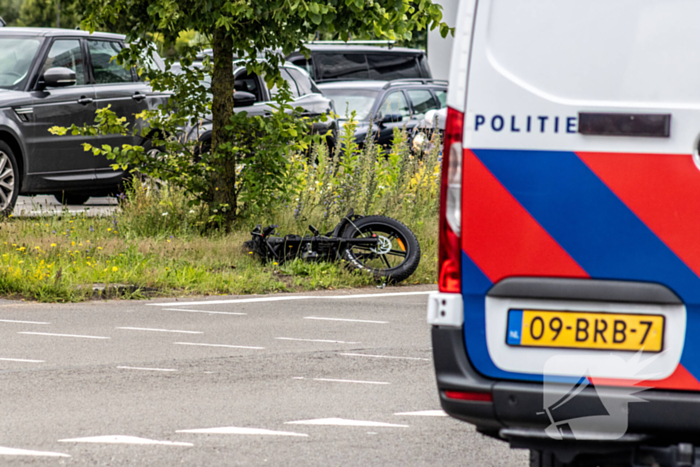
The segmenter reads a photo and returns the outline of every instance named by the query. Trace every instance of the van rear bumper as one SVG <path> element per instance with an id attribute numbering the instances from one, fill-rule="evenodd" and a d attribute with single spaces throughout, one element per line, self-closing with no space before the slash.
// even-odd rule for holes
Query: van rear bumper
<path id="1" fill-rule="evenodd" d="M 480 375 L 472 366 L 466 354 L 463 329 L 454 327 L 432 326 L 433 352 L 437 383 L 442 408 L 452 417 L 474 424 L 481 433 L 510 441 L 513 446 L 542 449 L 542 445 L 562 443 L 547 436 L 543 430 L 551 423 L 543 408 L 543 387 L 541 383 L 494 380 Z M 629 413 L 627 434 L 615 443 L 638 443 L 642 441 L 654 443 L 670 443 L 688 442 L 700 444 L 700 393 L 657 390 L 646 390 L 636 395 L 645 401 L 628 403 Z M 492 402 L 458 400 L 446 397 L 445 391 L 488 393 L 492 395 Z M 577 398 L 582 405 L 598 397 L 591 388 L 586 388 Z M 580 413 L 581 407 L 571 406 L 572 412 Z"/>

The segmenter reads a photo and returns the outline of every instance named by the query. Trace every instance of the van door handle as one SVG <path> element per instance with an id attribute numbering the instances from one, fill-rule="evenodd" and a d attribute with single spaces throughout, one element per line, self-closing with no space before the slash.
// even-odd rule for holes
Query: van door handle
<path id="1" fill-rule="evenodd" d="M 132 95 L 132 99 L 137 100 L 135 101 L 140 101 L 146 98 L 147 96 L 138 92 L 136 92 L 136 93 Z"/>
<path id="2" fill-rule="evenodd" d="M 91 103 L 94 101 L 93 98 L 82 96 L 81 98 L 77 100 L 77 104 L 78 103 L 82 105 L 86 105 Z"/>

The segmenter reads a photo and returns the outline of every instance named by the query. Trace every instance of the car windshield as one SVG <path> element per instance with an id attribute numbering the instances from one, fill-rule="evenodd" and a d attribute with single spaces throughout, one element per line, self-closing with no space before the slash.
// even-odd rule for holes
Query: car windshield
<path id="1" fill-rule="evenodd" d="M 358 89 L 322 89 L 324 95 L 332 100 L 334 105 L 335 110 L 339 115 L 339 120 L 347 120 L 354 110 L 356 113 L 356 119 L 359 121 L 368 119 L 374 103 L 379 92 L 374 90 Z"/>
<path id="2" fill-rule="evenodd" d="M 38 38 L 0 38 L 0 89 L 9 89 L 13 90 L 20 89 L 24 86 L 28 75 L 29 69 L 34 59 L 41 42 Z"/>

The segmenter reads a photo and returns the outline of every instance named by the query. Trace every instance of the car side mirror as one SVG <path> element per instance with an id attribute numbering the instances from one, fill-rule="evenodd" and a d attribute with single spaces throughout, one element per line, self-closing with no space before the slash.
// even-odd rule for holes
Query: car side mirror
<path id="1" fill-rule="evenodd" d="M 253 105 L 257 100 L 256 96 L 250 92 L 242 91 L 234 91 L 234 107 L 245 107 Z"/>
<path id="2" fill-rule="evenodd" d="M 54 67 L 47 70 L 40 79 L 40 85 L 43 81 L 43 86 L 48 87 L 62 87 L 74 85 L 77 83 L 75 71 L 62 67 Z"/>

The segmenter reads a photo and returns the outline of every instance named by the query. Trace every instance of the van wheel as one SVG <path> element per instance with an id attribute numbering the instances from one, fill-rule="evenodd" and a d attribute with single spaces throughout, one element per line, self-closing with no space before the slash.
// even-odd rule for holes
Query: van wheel
<path id="1" fill-rule="evenodd" d="M 548 451 L 530 450 L 530 467 L 632 467 L 633 464 L 628 460 L 627 456 L 594 456 L 592 457 L 582 456 L 569 463 L 561 462 L 552 451 Z"/>
<path id="2" fill-rule="evenodd" d="M 554 453 L 550 451 L 530 450 L 530 467 L 576 467 L 577 464 L 568 463 L 564 463 L 558 460 Z"/>
<path id="3" fill-rule="evenodd" d="M 18 166 L 14 155 L 10 147 L 4 142 L 0 141 L 0 215 L 6 216 L 12 213 L 19 193 L 19 178 Z"/>

